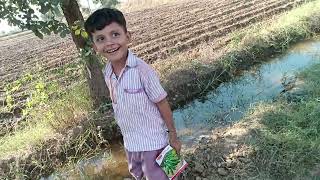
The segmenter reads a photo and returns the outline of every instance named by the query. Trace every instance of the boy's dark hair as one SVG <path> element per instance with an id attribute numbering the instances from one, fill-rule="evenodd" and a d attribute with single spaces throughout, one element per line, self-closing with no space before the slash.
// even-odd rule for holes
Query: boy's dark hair
<path id="1" fill-rule="evenodd" d="M 114 22 L 115 22 L 124 28 L 125 32 L 127 32 L 126 21 L 122 12 L 116 9 L 107 8 L 104 8 L 97 10 L 92 14 L 91 14 L 85 22 L 85 24 L 84 24 L 86 32 L 88 33 L 91 38 L 93 33 L 97 30 L 101 30 L 106 26 Z"/>

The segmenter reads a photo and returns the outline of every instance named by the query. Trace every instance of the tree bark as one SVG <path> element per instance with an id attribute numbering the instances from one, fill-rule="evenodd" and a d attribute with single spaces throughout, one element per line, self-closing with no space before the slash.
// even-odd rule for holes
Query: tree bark
<path id="1" fill-rule="evenodd" d="M 109 93 L 104 80 L 102 71 L 100 67 L 101 67 L 100 63 L 98 59 L 95 55 L 90 55 L 86 61 L 86 67 L 87 65 L 86 72 L 86 76 L 87 80 L 90 90 L 90 94 L 93 100 L 93 104 L 95 108 L 99 107 L 102 103 L 106 102 Z M 71 26 L 73 26 L 75 21 L 84 21 L 83 16 L 81 12 L 78 4 L 76 0 L 63 0 L 62 7 L 63 12 L 69 27 L 71 30 Z M 78 50 L 79 50 L 85 46 L 85 40 L 80 36 L 76 36 L 73 31 L 71 33 L 74 43 L 75 43 Z"/>

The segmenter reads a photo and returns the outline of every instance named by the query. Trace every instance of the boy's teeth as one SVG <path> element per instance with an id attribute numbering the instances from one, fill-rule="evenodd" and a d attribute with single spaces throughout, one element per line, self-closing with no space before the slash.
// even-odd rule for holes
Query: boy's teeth
<path id="1" fill-rule="evenodd" d="M 115 52 L 117 49 L 115 49 L 107 51 L 109 53 Z"/>

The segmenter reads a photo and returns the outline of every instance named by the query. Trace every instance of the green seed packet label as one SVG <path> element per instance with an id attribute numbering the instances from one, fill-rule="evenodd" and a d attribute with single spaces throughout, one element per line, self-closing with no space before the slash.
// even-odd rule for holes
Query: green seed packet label
<path id="1" fill-rule="evenodd" d="M 174 149 L 169 145 L 159 154 L 159 155 L 156 159 L 156 161 L 159 165 L 164 171 L 167 175 L 169 179 L 170 180 L 175 180 L 173 179 L 179 175 L 179 174 L 183 172 L 183 171 L 188 165 L 188 164 L 182 157 L 178 155 Z"/>

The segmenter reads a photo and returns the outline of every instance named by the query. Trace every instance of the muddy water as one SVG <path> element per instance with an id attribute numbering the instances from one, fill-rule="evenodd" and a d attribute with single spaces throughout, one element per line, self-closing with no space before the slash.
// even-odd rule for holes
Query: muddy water
<path id="1" fill-rule="evenodd" d="M 97 155 L 92 158 L 79 161 L 78 163 L 65 168 L 57 172 L 46 178 L 42 178 L 42 180 L 55 180 L 59 179 L 64 180 L 97 179 L 106 180 L 122 180 L 126 178 L 130 179 L 130 175 L 128 171 L 127 163 L 123 146 L 120 144 L 113 144 L 109 150 L 102 154 Z"/>
<path id="2" fill-rule="evenodd" d="M 199 138 L 204 135 L 209 134 L 211 130 L 217 127 L 232 123 L 240 119 L 250 107 L 257 103 L 264 101 L 271 101 L 278 97 L 280 93 L 284 91 L 288 85 L 295 82 L 294 73 L 310 66 L 314 63 L 315 56 L 319 56 L 320 52 L 320 41 L 306 41 L 295 46 L 288 51 L 285 55 L 274 58 L 263 65 L 257 66 L 228 82 L 222 84 L 215 90 L 210 93 L 203 99 L 196 100 L 181 109 L 174 111 L 174 117 L 179 136 L 181 137 L 185 148 L 195 144 Z M 81 161 L 69 170 L 65 170 L 64 173 L 57 173 L 45 179 L 93 179 L 116 180 L 124 179 L 130 176 L 127 169 L 127 164 L 122 145 L 113 145 L 110 151 L 103 155 L 99 155 L 94 158 Z"/>

